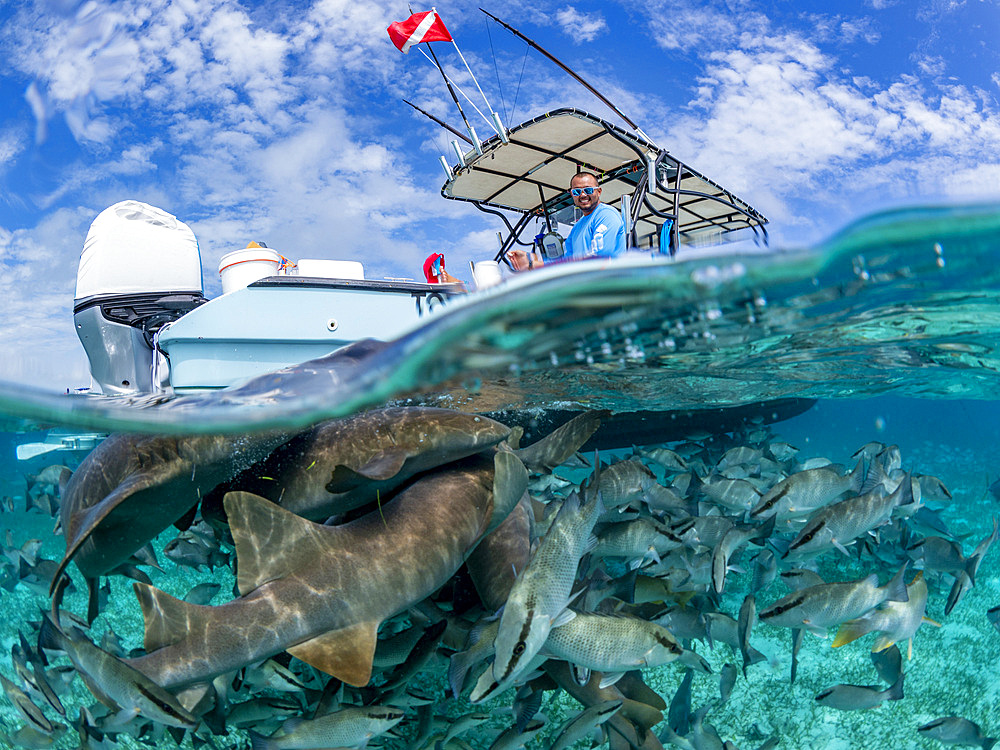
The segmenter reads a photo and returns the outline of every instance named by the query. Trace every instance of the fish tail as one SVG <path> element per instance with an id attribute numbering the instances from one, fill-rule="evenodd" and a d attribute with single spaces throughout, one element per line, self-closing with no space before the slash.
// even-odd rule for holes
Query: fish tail
<path id="1" fill-rule="evenodd" d="M 152 586 L 134 581 L 133 586 L 142 611 L 145 625 L 144 640 L 144 648 L 150 652 L 177 642 L 193 631 L 202 632 L 207 624 L 207 612 L 212 611 L 212 607 L 193 604 L 178 599 Z"/>
<path id="2" fill-rule="evenodd" d="M 38 649 L 40 653 L 42 649 L 65 651 L 66 636 L 52 619 L 49 613 L 45 612 L 42 616 L 42 622 L 38 637 Z"/>
<path id="3" fill-rule="evenodd" d="M 278 746 L 277 741 L 273 740 L 269 737 L 264 736 L 252 730 L 248 730 L 248 735 L 250 739 L 252 750 L 277 750 Z"/>
<path id="4" fill-rule="evenodd" d="M 886 694 L 887 700 L 899 700 L 904 697 L 903 686 L 904 674 L 901 672 L 892 686 L 888 690 Z"/>
<path id="5" fill-rule="evenodd" d="M 448 681 L 456 700 L 459 698 L 466 681 L 468 673 L 477 660 L 476 656 L 469 650 L 453 653 L 450 659 L 448 670 Z"/>
<path id="6" fill-rule="evenodd" d="M 854 641 L 872 631 L 870 625 L 864 618 L 859 618 L 844 622 L 838 629 L 836 636 L 831 646 L 836 648 Z"/>

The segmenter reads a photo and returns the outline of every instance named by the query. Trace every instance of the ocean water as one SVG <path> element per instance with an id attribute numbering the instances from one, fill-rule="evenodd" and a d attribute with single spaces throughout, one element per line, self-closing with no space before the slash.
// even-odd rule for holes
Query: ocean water
<path id="1" fill-rule="evenodd" d="M 43 564 L 34 576 L 24 569 L 17 551 L 38 539 L 37 559 L 60 561 L 66 545 L 44 503 L 30 503 L 29 478 L 53 463 L 75 469 L 87 454 L 89 441 L 112 432 L 251 435 L 278 428 L 289 432 L 386 404 L 440 406 L 481 413 L 544 435 L 546 410 L 608 409 L 617 416 L 617 449 L 603 451 L 605 461 L 621 460 L 638 447 L 664 446 L 686 452 L 706 480 L 726 448 L 784 441 L 799 449 L 795 459 L 825 458 L 850 470 L 861 447 L 873 441 L 898 446 L 903 470 L 940 478 L 952 497 L 926 501 L 968 555 L 991 532 L 1000 501 L 989 489 L 1000 477 L 1000 205 L 918 208 L 864 218 L 818 247 L 733 255 L 719 248 L 676 263 L 638 261 L 527 283 L 523 279 L 463 301 L 400 339 L 275 374 L 232 390 L 195 396 L 122 399 L 45 394 L 11 384 L 0 386 L 0 488 L 5 559 L 0 601 L 0 673 L 17 681 L 7 653 L 22 632 L 32 641 L 41 611 L 50 607 Z M 869 656 L 873 636 L 833 649 L 831 639 L 805 634 L 795 682 L 790 684 L 791 630 L 760 623 L 750 641 L 767 658 L 739 676 L 727 702 L 719 699 L 719 674 L 725 664 L 741 665 L 740 654 L 721 642 L 695 641 L 691 646 L 713 669 L 693 676 L 691 708 L 713 705 L 704 720 L 739 748 L 755 748 L 775 734 L 782 748 L 936 748 L 942 743 L 919 735 L 916 728 L 940 716 L 961 715 L 998 736 L 1000 635 L 985 613 L 1000 604 L 1000 547 L 987 551 L 971 588 L 947 617 L 944 611 L 953 576 L 929 572 L 928 619 L 914 635 L 911 660 L 904 651 L 904 698 L 864 711 L 842 711 L 818 704 L 814 696 L 833 684 L 878 685 Z M 444 694 L 446 659 L 435 656 L 411 682 L 436 696 L 435 714 L 454 718 L 486 708 L 491 718 L 464 736 L 474 747 L 485 746 L 510 722 L 511 691 L 479 707 Z M 162 569 L 144 568 L 156 586 L 179 597 L 208 580 L 222 585 L 213 606 L 233 598 L 234 556 L 209 570 L 177 564 L 162 553 L 177 532 L 172 526 L 153 541 Z M 129 579 L 112 575 L 107 603 L 89 631 L 95 643 L 112 630 L 127 650 L 142 647 L 143 618 Z M 883 583 L 896 571 L 887 554 L 846 557 L 832 549 L 816 559 L 824 580 L 852 580 L 876 571 Z M 753 545 L 737 553 L 716 610 L 735 618 L 751 584 Z M 541 705 L 549 724 L 528 747 L 548 747 L 560 723 L 581 708 L 570 696 L 549 692 Z M 48 718 L 65 723 L 96 702 L 82 682 L 65 669 L 67 719 L 46 708 Z M 684 672 L 674 663 L 643 671 L 643 679 L 670 704 Z M 26 723 L 9 701 L 0 701 L 0 731 L 10 738 Z M 121 746 L 175 747 L 174 738 L 157 730 L 139 739 L 118 735 Z M 411 708 L 398 736 L 378 740 L 384 747 L 406 747 L 416 731 L 417 713 Z M 74 587 L 62 604 L 79 615 L 86 612 L 85 586 L 71 565 Z M 79 747 L 79 735 L 71 728 L 53 740 L 22 738 L 23 746 Z M 779 579 L 756 595 L 758 612 L 788 592 Z M 217 747 L 249 746 L 244 731 L 206 738 Z M 46 443 L 59 448 L 19 461 L 18 446 Z M 578 479 L 582 469 L 564 467 L 554 473 Z M 882 547 L 906 558 L 888 536 Z M 726 417 L 736 408 L 746 409 L 736 423 Z M 695 747 L 719 747 L 710 736 Z"/>

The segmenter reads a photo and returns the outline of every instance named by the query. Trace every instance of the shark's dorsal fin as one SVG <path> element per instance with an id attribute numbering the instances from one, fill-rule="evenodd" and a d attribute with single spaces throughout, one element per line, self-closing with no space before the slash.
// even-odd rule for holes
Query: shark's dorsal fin
<path id="1" fill-rule="evenodd" d="M 195 627 L 200 632 L 202 623 L 210 614 L 212 607 L 192 604 L 176 598 L 152 586 L 134 581 L 133 588 L 142 610 L 145 625 L 144 638 L 144 647 L 147 653 L 180 641 Z"/>
<path id="2" fill-rule="evenodd" d="M 382 450 L 358 468 L 353 468 L 342 464 L 335 467 L 332 473 L 330 482 L 326 486 L 327 491 L 333 494 L 343 493 L 370 482 L 390 479 L 398 474 L 402 469 L 409 455 L 405 450 L 399 449 Z"/>
<path id="3" fill-rule="evenodd" d="M 245 595 L 267 582 L 287 577 L 305 565 L 315 562 L 318 554 L 328 546 L 322 538 L 336 533 L 333 529 L 316 524 L 296 515 L 261 497 L 248 492 L 229 492 L 223 500 L 235 545 L 238 564 L 237 584 L 241 594 Z"/>
<path id="4" fill-rule="evenodd" d="M 367 621 L 321 635 L 287 649 L 289 654 L 334 677 L 349 685 L 360 687 L 367 685 L 371 678 L 372 664 L 377 638 L 378 622 Z"/>

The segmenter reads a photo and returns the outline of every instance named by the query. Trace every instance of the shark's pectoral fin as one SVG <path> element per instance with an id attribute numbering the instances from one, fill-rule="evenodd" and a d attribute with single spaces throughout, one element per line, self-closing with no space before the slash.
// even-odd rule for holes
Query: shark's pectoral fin
<path id="1" fill-rule="evenodd" d="M 152 481 L 149 476 L 142 474 L 135 474 L 122 481 L 117 488 L 95 505 L 76 510 L 72 515 L 71 521 L 63 532 L 67 535 L 67 549 L 54 574 L 50 594 L 54 591 L 55 583 L 61 576 L 83 545 L 100 525 L 115 511 L 135 494 L 151 485 Z M 138 508 L 141 512 L 141 504 Z"/>
<path id="2" fill-rule="evenodd" d="M 381 451 L 360 467 L 353 468 L 345 465 L 339 465 L 335 467 L 325 489 L 332 494 L 337 494 L 346 492 L 373 481 L 382 481 L 390 479 L 398 474 L 402 469 L 408 457 L 408 452 L 399 449 Z"/>
<path id="3" fill-rule="evenodd" d="M 334 677 L 349 685 L 359 687 L 367 685 L 371 678 L 373 658 L 377 639 L 378 622 L 369 621 L 326 633 L 287 649 L 289 654 Z"/>

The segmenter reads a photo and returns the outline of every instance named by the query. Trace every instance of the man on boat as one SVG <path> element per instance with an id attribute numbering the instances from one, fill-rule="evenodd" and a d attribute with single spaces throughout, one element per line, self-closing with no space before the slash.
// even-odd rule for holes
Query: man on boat
<path id="1" fill-rule="evenodd" d="M 582 211 L 583 216 L 573 227 L 566 241 L 565 259 L 576 260 L 594 257 L 615 257 L 625 252 L 625 235 L 624 226 L 619 212 L 606 204 L 600 202 L 601 188 L 595 175 L 588 172 L 578 172 L 570 181 L 570 192 L 575 206 Z M 520 271 L 545 264 L 540 256 L 534 252 L 530 255 L 522 249 L 512 249 L 507 256 L 516 270 Z"/>

